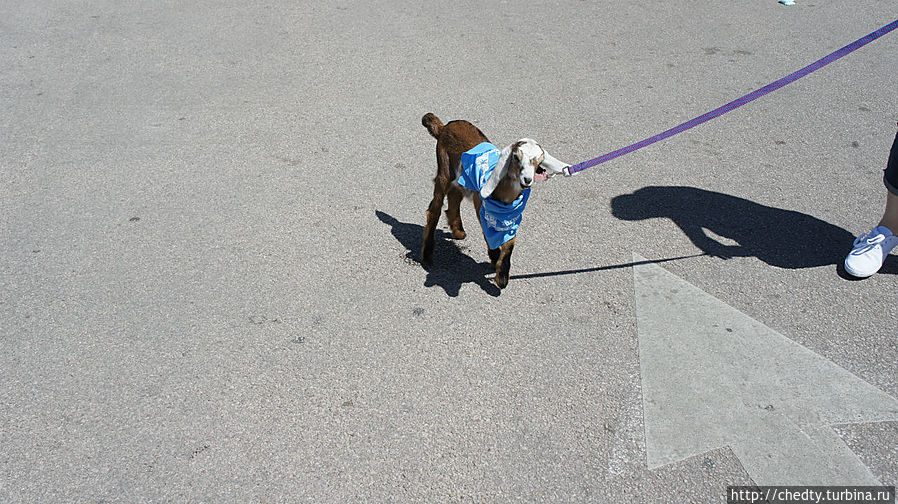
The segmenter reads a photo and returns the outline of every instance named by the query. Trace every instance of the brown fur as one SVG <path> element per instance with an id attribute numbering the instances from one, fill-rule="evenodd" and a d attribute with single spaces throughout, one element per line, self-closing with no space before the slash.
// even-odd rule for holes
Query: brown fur
<path id="1" fill-rule="evenodd" d="M 433 198 L 426 212 L 427 222 L 423 234 L 421 257 L 422 264 L 426 267 L 433 263 L 435 239 L 434 233 L 440 217 L 444 199 L 448 198 L 447 218 L 453 239 L 463 239 L 467 236 L 462 224 L 459 206 L 465 195 L 465 190 L 456 183 L 460 169 L 462 154 L 488 139 L 476 126 L 464 120 L 452 121 L 444 125 L 434 114 L 428 113 L 422 119 L 422 124 L 437 141 L 436 149 L 437 165 L 437 173 L 434 182 Z M 492 193 L 491 197 L 507 204 L 518 198 L 523 189 L 517 181 L 521 171 L 519 163 L 510 158 L 508 173 Z M 489 250 L 489 256 L 496 273 L 495 282 L 500 288 L 504 288 L 508 282 L 510 267 L 510 259 L 514 246 L 514 238 L 496 249 Z M 473 192 L 473 202 L 478 216 L 482 203 L 480 194 Z"/>

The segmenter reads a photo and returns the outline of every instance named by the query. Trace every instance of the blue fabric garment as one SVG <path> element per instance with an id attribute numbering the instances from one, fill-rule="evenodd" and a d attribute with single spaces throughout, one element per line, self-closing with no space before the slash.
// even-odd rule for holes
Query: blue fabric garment
<path id="1" fill-rule="evenodd" d="M 526 188 L 517 199 L 510 204 L 506 204 L 496 200 L 491 197 L 483 198 L 480 213 L 481 224 L 490 249 L 495 249 L 514 238 L 522 219 L 522 213 L 529 198 L 531 188 Z M 502 151 L 490 143 L 484 142 L 461 155 L 462 172 L 458 181 L 459 185 L 478 193 L 496 168 Z"/>

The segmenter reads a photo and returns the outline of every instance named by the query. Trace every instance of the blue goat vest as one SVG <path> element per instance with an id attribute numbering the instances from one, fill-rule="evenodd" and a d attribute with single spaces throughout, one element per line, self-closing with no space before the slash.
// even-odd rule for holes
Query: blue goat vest
<path id="1" fill-rule="evenodd" d="M 529 198 L 530 188 L 526 188 L 516 200 L 509 204 L 505 204 L 490 197 L 483 198 L 479 215 L 486 240 L 490 249 L 495 249 L 514 238 L 522 220 L 522 213 Z M 490 143 L 484 142 L 461 155 L 462 172 L 458 180 L 459 185 L 479 193 L 482 187 L 489 179 L 496 167 L 502 151 Z"/>

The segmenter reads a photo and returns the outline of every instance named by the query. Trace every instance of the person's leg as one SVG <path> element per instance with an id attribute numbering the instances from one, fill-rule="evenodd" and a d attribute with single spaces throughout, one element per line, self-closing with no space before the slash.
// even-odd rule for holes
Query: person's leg
<path id="1" fill-rule="evenodd" d="M 886 203 L 884 212 L 879 224 L 868 233 L 862 235 L 856 239 L 853 245 L 853 249 L 846 258 L 844 264 L 846 272 L 856 277 L 864 278 L 872 275 L 880 269 L 890 251 L 898 245 L 898 217 L 898 135 L 897 133 L 889 155 L 887 167 L 884 173 L 883 182 L 887 189 Z"/>
<path id="2" fill-rule="evenodd" d="M 886 203 L 884 214 L 878 225 L 886 227 L 894 233 L 898 233 L 898 194 L 887 192 Z"/>
<path id="3" fill-rule="evenodd" d="M 884 214 L 879 224 L 887 227 L 894 233 L 898 233 L 898 135 L 897 133 L 890 152 L 887 168 L 884 173 L 883 181 L 888 191 Z"/>

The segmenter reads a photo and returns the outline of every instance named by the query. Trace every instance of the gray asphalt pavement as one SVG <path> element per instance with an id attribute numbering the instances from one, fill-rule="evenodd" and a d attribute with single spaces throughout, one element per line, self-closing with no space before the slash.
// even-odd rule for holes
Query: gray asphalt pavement
<path id="1" fill-rule="evenodd" d="M 764 438 L 756 446 L 736 424 L 713 426 L 739 438 L 739 444 L 703 443 L 702 433 L 682 427 L 684 444 L 707 447 L 653 464 L 646 436 L 646 367 L 663 361 L 663 349 L 643 361 L 634 276 L 642 266 L 656 267 L 717 301 L 741 319 L 729 354 L 748 359 L 740 384 L 718 388 L 702 373 L 693 382 L 703 397 L 772 382 L 754 360 L 815 367 L 780 371 L 777 377 L 841 376 L 882 397 L 880 412 L 853 410 L 846 417 L 805 418 L 818 437 L 854 455 L 867 481 L 898 485 L 898 344 L 898 257 L 891 256 L 880 273 L 864 281 L 849 281 L 838 268 L 854 237 L 876 224 L 886 199 L 881 178 L 898 120 L 898 33 L 715 121 L 578 175 L 536 184 L 518 236 L 508 288 L 495 288 L 471 204 L 462 206 L 469 239 L 452 242 L 441 220 L 434 267 L 427 271 L 416 261 L 435 168 L 434 141 L 419 123 L 423 113 L 473 121 L 498 146 L 529 136 L 566 163 L 583 161 L 665 130 L 786 75 L 898 18 L 895 0 L 799 1 L 790 8 L 771 0 L 737 1 L 370 2 L 36 0 L 0 3 L 0 502 L 560 502 L 724 502 L 727 485 L 807 483 L 761 480 L 740 449 L 763 461 Z M 763 410 L 801 413 L 804 398 L 786 394 L 764 401 Z M 663 376 L 650 389 L 675 401 L 688 376 L 664 382 Z M 834 402 L 844 388 L 821 383 L 815 401 Z M 703 404 L 684 401 L 678 410 L 705 420 Z M 781 348 L 793 348 L 802 358 L 767 359 Z M 650 417 L 651 428 L 690 423 Z"/>

